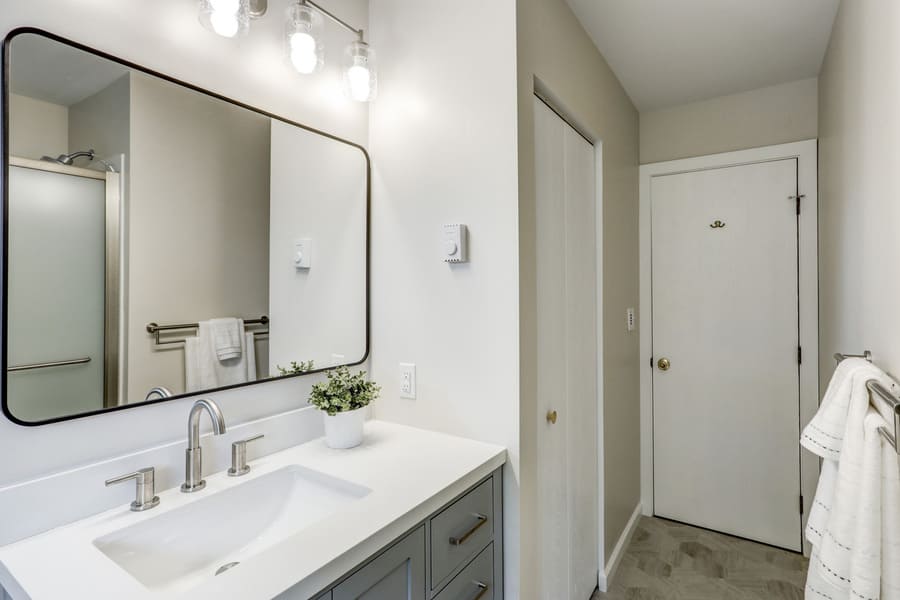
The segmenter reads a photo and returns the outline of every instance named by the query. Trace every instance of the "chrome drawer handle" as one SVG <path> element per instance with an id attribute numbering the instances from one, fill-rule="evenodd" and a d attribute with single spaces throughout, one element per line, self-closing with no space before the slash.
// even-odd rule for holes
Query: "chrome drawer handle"
<path id="1" fill-rule="evenodd" d="M 473 581 L 473 585 L 477 586 L 478 590 L 474 596 L 469 600 L 479 600 L 487 593 L 488 589 L 488 585 L 477 581 Z"/>
<path id="2" fill-rule="evenodd" d="M 463 544 L 482 526 L 487 522 L 488 518 L 486 515 L 476 513 L 472 516 L 475 516 L 477 520 L 476 524 L 464 534 L 460 537 L 450 537 L 448 542 L 452 545 L 459 546 Z"/>

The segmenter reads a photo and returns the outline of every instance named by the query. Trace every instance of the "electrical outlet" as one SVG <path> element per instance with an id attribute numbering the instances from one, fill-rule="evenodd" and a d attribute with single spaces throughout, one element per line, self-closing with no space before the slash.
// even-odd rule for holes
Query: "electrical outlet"
<path id="1" fill-rule="evenodd" d="M 400 363 L 400 398 L 416 399 L 416 381 L 415 364 L 409 363 Z"/>
<path id="2" fill-rule="evenodd" d="M 628 332 L 634 331 L 636 318 L 635 315 L 635 310 L 632 306 L 626 309 L 626 324 Z"/>

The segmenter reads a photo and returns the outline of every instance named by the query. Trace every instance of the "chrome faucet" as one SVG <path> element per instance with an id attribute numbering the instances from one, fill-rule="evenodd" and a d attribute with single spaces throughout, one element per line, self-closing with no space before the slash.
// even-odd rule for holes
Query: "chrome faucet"
<path id="1" fill-rule="evenodd" d="M 149 401 L 155 396 L 161 399 L 167 398 L 173 396 L 173 393 L 167 388 L 163 386 L 158 386 L 153 388 L 145 395 L 145 401 Z"/>
<path id="2" fill-rule="evenodd" d="M 209 399 L 202 399 L 195 402 L 190 412 L 188 424 L 188 447 L 186 451 L 186 470 L 185 481 L 180 488 L 183 493 L 192 493 L 203 489 L 206 484 L 202 477 L 202 452 L 200 444 L 200 436 L 199 423 L 201 414 L 204 410 L 209 414 L 215 435 L 220 435 L 226 433 L 226 425 L 221 411 L 215 402 Z"/>

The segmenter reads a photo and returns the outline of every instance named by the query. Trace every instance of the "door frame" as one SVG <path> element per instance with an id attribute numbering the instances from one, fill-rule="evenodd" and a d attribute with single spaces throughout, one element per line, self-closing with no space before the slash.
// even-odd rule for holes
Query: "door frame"
<path id="1" fill-rule="evenodd" d="M 120 266 L 122 248 L 121 201 L 120 174 L 115 171 L 106 170 L 102 171 L 10 155 L 8 166 L 54 173 L 103 181 L 105 186 L 105 220 L 104 224 L 105 236 L 104 321 L 104 360 L 103 405 L 105 409 L 118 406 L 125 401 L 122 392 L 122 350 L 124 346 L 121 336 L 125 329 L 122 323 L 121 277 Z"/>
<path id="2" fill-rule="evenodd" d="M 597 435 L 598 471 L 597 475 L 598 491 L 597 539 L 598 545 L 598 584 L 600 591 L 607 592 L 608 581 L 618 564 L 617 556 L 606 557 L 605 548 L 605 493 L 604 410 L 604 349 L 603 338 L 604 326 L 603 317 L 604 297 L 603 275 L 604 271 L 603 234 L 604 183 L 603 150 L 604 143 L 602 137 L 596 134 L 570 111 L 565 102 L 558 96 L 540 78 L 534 77 L 533 95 L 546 105 L 588 142 L 594 147 L 594 165 L 595 189 L 594 193 L 596 262 L 595 284 L 596 353 Z"/>
<path id="3" fill-rule="evenodd" d="M 644 516 L 654 515 L 653 401 L 652 374 L 653 344 L 651 254 L 651 185 L 652 177 L 695 171 L 796 158 L 798 166 L 798 188 L 802 198 L 798 227 L 799 275 L 799 323 L 802 358 L 799 377 L 800 391 L 800 427 L 809 422 L 818 408 L 819 394 L 818 371 L 818 258 L 817 217 L 818 199 L 817 176 L 817 139 L 643 165 L 639 169 L 640 186 L 639 223 L 640 314 L 644 317 L 640 333 L 640 396 L 641 504 Z M 805 528 L 818 481 L 819 465 L 817 457 L 808 452 L 800 452 L 800 493 L 803 498 L 802 526 Z M 809 552 L 808 544 L 803 540 L 804 554 Z"/>

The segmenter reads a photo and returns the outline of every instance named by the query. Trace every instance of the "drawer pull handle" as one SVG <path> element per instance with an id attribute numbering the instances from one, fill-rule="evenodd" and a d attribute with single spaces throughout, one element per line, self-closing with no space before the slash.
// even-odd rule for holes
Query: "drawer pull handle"
<path id="1" fill-rule="evenodd" d="M 450 537 L 448 542 L 452 545 L 459 546 L 463 544 L 482 526 L 487 522 L 488 518 L 486 515 L 476 513 L 473 516 L 477 518 L 477 523 L 463 535 L 459 537 Z"/>
<path id="2" fill-rule="evenodd" d="M 470 600 L 479 600 L 487 593 L 488 589 L 488 585 L 477 581 L 473 581 L 474 584 L 478 589 L 476 593 Z"/>

